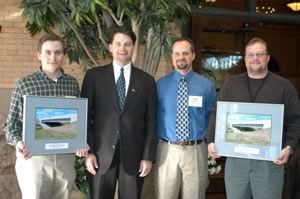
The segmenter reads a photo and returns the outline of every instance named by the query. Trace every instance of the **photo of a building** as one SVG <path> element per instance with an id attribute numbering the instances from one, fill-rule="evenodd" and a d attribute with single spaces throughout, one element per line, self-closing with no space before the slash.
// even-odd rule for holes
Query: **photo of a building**
<path id="1" fill-rule="evenodd" d="M 35 139 L 69 139 L 76 138 L 78 133 L 77 130 L 77 110 L 75 109 L 53 109 L 41 108 L 37 108 L 36 111 L 36 126 Z"/>
<path id="2" fill-rule="evenodd" d="M 271 145 L 271 133 L 272 115 L 257 115 L 237 113 L 227 113 L 226 134 L 226 141 L 231 142 L 243 144 Z"/>

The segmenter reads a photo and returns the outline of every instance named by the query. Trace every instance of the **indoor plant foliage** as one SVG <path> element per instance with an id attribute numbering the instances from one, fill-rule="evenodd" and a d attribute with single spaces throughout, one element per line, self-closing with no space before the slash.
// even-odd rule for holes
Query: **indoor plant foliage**
<path id="1" fill-rule="evenodd" d="M 84 161 L 84 158 L 82 158 L 76 157 L 75 167 L 76 173 L 76 178 L 75 183 L 77 188 L 81 191 L 85 193 L 89 193 L 89 186 L 87 180 L 87 172 Z"/>
<path id="2" fill-rule="evenodd" d="M 132 29 L 138 38 L 135 46 L 135 53 L 133 57 L 133 63 L 137 65 L 137 54 L 142 44 L 145 50 L 143 57 L 142 69 L 152 75 L 154 75 L 159 64 L 161 56 L 169 51 L 172 41 L 172 37 L 169 24 L 175 22 L 179 27 L 183 25 L 190 10 L 187 0 L 85 0 L 22 0 L 21 7 L 23 10 L 22 14 L 27 17 L 28 21 L 26 26 L 29 32 L 34 35 L 42 31 L 50 33 L 53 32 L 64 36 L 67 46 L 67 52 L 70 62 L 75 61 L 85 68 L 98 65 L 100 60 L 109 56 L 108 45 L 109 31 L 115 27 L 120 26 L 126 26 Z"/>
<path id="3" fill-rule="evenodd" d="M 210 156 L 208 154 L 208 171 L 209 175 L 214 175 L 220 173 L 221 169 L 222 169 L 221 165 L 218 165 L 216 161 L 217 160 L 215 160 Z"/>

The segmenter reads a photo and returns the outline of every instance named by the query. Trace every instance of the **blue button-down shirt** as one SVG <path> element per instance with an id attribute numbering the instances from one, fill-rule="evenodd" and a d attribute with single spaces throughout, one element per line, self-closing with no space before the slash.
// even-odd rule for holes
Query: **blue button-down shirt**
<path id="1" fill-rule="evenodd" d="M 188 95 L 191 96 L 202 97 L 202 105 L 198 106 L 192 106 L 189 103 L 189 121 L 190 135 L 188 139 L 186 139 L 190 141 L 195 140 L 203 140 L 207 138 L 207 132 L 209 115 L 213 105 L 215 101 L 216 94 L 215 89 L 211 82 L 207 79 L 200 75 L 192 71 L 185 75 L 188 85 Z M 158 97 L 158 137 L 164 139 L 171 141 L 176 141 L 176 117 L 177 91 L 179 82 L 182 75 L 175 71 L 174 71 L 169 74 L 163 77 L 157 81 Z"/>

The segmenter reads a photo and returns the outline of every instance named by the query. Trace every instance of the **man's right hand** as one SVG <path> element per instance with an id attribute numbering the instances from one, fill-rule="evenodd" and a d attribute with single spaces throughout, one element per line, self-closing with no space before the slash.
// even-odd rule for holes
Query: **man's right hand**
<path id="1" fill-rule="evenodd" d="M 27 149 L 23 141 L 18 141 L 15 147 L 16 147 L 16 157 L 18 158 L 22 158 L 26 160 L 31 158 L 32 156 L 31 152 L 27 150 Z"/>
<path id="2" fill-rule="evenodd" d="M 209 145 L 208 143 L 208 152 L 210 156 L 214 159 L 218 158 L 221 156 L 217 155 L 216 149 L 214 143 L 210 143 Z"/>
<path id="3" fill-rule="evenodd" d="M 96 157 L 94 154 L 88 154 L 85 158 L 85 164 L 88 171 L 93 175 L 95 175 L 97 171 L 95 170 L 98 169 L 98 165 Z"/>

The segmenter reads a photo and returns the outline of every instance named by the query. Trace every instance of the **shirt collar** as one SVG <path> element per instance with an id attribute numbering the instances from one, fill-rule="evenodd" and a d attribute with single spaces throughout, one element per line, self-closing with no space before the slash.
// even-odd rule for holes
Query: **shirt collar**
<path id="1" fill-rule="evenodd" d="M 42 67 L 41 65 L 38 70 L 39 74 L 48 79 L 51 79 L 43 72 Z M 61 68 L 60 69 L 60 73 L 57 79 L 59 79 L 65 76 L 64 70 Z"/>
<path id="2" fill-rule="evenodd" d="M 115 62 L 111 63 L 113 64 L 113 67 L 114 73 L 119 73 L 121 68 L 123 67 L 119 65 Z M 128 65 L 123 66 L 124 69 L 124 73 L 128 72 L 129 70 L 130 72 L 131 67 L 131 63 L 126 64 Z"/>
<path id="3" fill-rule="evenodd" d="M 186 77 L 185 78 L 188 82 L 192 77 L 193 75 L 193 71 L 192 70 L 190 71 L 184 76 L 179 73 L 175 70 L 174 71 L 174 77 L 177 82 L 179 82 L 182 77 Z"/>

